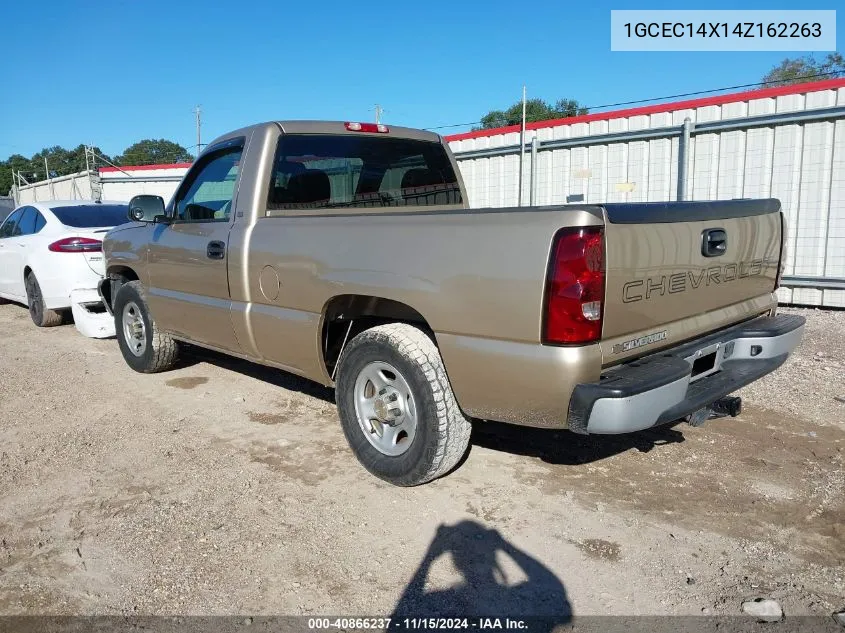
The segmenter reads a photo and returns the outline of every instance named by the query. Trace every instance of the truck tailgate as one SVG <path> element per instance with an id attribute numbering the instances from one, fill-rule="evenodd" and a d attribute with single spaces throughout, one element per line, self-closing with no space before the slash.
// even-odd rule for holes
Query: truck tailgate
<path id="1" fill-rule="evenodd" d="M 607 340 L 630 334 L 645 337 L 616 345 L 613 350 L 614 361 L 659 348 L 661 340 L 671 341 L 673 337 L 664 325 L 685 320 L 684 333 L 692 336 L 724 326 L 725 307 L 748 303 L 750 312 L 754 310 L 752 299 L 771 294 L 775 288 L 781 251 L 782 223 L 779 200 L 747 200 L 606 205 L 606 292 L 602 339 Z M 731 318 L 736 322 L 759 314 L 734 311 Z"/>

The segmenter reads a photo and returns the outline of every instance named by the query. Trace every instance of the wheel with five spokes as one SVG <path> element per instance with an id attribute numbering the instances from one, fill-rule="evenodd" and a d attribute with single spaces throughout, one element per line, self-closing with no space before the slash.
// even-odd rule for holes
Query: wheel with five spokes
<path id="1" fill-rule="evenodd" d="M 123 284 L 118 291 L 113 304 L 116 336 L 124 359 L 131 368 L 142 373 L 154 373 L 164 371 L 172 367 L 178 358 L 178 343 L 167 334 L 158 329 L 145 299 L 143 288 L 139 281 L 132 281 Z"/>
<path id="2" fill-rule="evenodd" d="M 361 333 L 349 342 L 339 361 L 336 397 L 341 422 L 346 438 L 359 461 L 374 475 L 395 485 L 410 486 L 421 484 L 446 474 L 456 466 L 465 453 L 469 443 L 471 423 L 458 406 L 438 350 L 432 339 L 420 329 L 406 323 L 393 323 L 375 327 Z"/>

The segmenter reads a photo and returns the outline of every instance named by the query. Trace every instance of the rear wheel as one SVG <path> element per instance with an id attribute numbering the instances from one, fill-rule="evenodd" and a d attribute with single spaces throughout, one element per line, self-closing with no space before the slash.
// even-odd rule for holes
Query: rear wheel
<path id="1" fill-rule="evenodd" d="M 171 368 L 177 362 L 179 349 L 178 343 L 167 334 L 159 331 L 146 303 L 143 288 L 138 280 L 121 285 L 113 303 L 113 310 L 116 334 L 123 357 L 129 366 L 136 371 L 143 373 L 157 373 Z"/>
<path id="2" fill-rule="evenodd" d="M 348 344 L 339 362 L 336 396 L 340 419 L 346 438 L 356 456 L 366 469 L 376 476 L 395 485 L 410 486 L 421 484 L 446 474 L 456 466 L 467 450 L 470 437 L 471 425 L 458 406 L 450 385 L 438 350 L 431 338 L 419 329 L 405 323 L 393 323 L 372 328 L 361 333 Z"/>
<path id="3" fill-rule="evenodd" d="M 60 325 L 63 320 L 63 314 L 57 311 L 48 309 L 45 306 L 40 286 L 34 273 L 30 271 L 25 278 L 25 287 L 29 312 L 34 324 L 39 327 L 51 327 Z"/>

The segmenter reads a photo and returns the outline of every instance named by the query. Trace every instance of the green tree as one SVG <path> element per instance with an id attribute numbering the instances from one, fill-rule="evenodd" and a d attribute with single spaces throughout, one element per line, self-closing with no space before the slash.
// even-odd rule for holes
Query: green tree
<path id="1" fill-rule="evenodd" d="M 0 162 L 0 195 L 7 195 L 14 183 L 13 182 L 12 172 L 22 171 L 24 177 L 31 181 L 34 175 L 31 171 L 31 163 L 29 159 L 19 154 L 14 154 L 5 161 Z"/>
<path id="2" fill-rule="evenodd" d="M 85 171 L 86 166 L 92 169 L 103 164 L 101 159 L 96 164 L 86 163 L 85 150 L 85 145 L 81 144 L 72 150 L 68 150 L 59 146 L 55 146 L 43 149 L 29 158 L 16 154 L 12 155 L 5 161 L 0 161 L 0 195 L 6 195 L 14 184 L 12 172 L 19 172 L 30 183 L 41 181 L 47 178 L 44 160 L 46 156 L 50 177 L 57 177 Z M 104 158 L 110 160 L 98 147 L 93 147 L 95 153 Z"/>
<path id="3" fill-rule="evenodd" d="M 45 158 L 50 178 L 68 174 L 73 172 L 69 170 L 70 160 L 70 153 L 65 148 L 58 146 L 53 147 L 45 148 L 33 155 L 30 161 L 29 171 L 36 175 L 38 181 L 46 179 L 49 176 L 45 170 Z"/>
<path id="4" fill-rule="evenodd" d="M 177 143 L 164 139 L 145 139 L 131 145 L 121 155 L 114 158 L 115 163 L 122 166 L 191 162 L 193 158 L 192 154 L 185 148 Z"/>
<path id="5" fill-rule="evenodd" d="M 839 52 L 829 54 L 820 61 L 812 56 L 785 59 L 779 64 L 770 70 L 762 79 L 761 86 L 770 87 L 823 80 L 833 78 L 840 74 L 845 74 L 845 59 Z"/>
<path id="6" fill-rule="evenodd" d="M 90 154 L 86 163 L 85 149 L 85 145 L 81 144 L 72 150 L 68 150 L 67 165 L 70 173 L 77 173 L 87 168 L 92 169 L 105 165 L 103 159 L 112 163 L 112 159 L 97 146 L 92 148 L 97 157 L 92 161 Z"/>
<path id="7" fill-rule="evenodd" d="M 531 122 L 571 117 L 589 113 L 587 108 L 581 107 L 575 99 L 560 99 L 553 104 L 538 98 L 526 100 L 526 121 Z M 473 129 L 488 129 L 521 124 L 522 118 L 522 102 L 517 102 L 505 110 L 494 110 L 487 113 L 481 120 L 481 126 Z"/>

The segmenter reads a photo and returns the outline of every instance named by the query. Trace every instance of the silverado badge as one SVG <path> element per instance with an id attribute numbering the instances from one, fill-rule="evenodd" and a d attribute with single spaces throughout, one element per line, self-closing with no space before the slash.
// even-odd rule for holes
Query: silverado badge
<path id="1" fill-rule="evenodd" d="M 646 335 L 614 345 L 612 349 L 612 354 L 617 354 L 630 351 L 637 348 L 665 340 L 667 337 L 667 330 L 662 331 Z"/>

